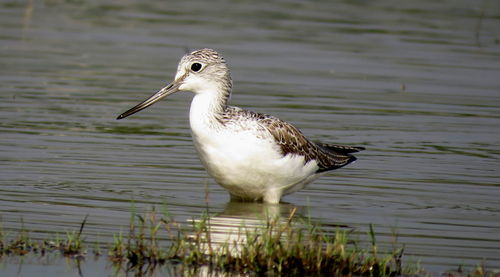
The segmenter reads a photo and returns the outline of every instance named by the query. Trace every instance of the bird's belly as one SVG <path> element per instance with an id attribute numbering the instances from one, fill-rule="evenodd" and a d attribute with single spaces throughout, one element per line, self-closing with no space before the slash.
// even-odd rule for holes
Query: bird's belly
<path id="1" fill-rule="evenodd" d="M 293 155 L 282 156 L 278 147 L 272 141 L 256 137 L 244 132 L 239 134 L 230 134 L 224 133 L 216 136 L 204 137 L 194 136 L 194 142 L 203 163 L 208 172 L 214 179 L 234 196 L 241 198 L 255 200 L 260 199 L 276 190 L 280 195 L 289 191 L 295 191 L 294 186 L 298 185 L 305 186 L 304 181 L 314 175 L 318 168 L 315 161 L 311 161 L 305 164 L 303 156 Z"/>

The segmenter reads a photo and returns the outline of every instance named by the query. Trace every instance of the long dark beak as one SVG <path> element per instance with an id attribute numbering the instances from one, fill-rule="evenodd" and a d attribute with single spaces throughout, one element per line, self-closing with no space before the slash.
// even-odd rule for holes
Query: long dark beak
<path id="1" fill-rule="evenodd" d="M 180 82 L 175 81 L 163 88 L 159 91 L 147 99 L 132 108 L 121 114 L 117 117 L 117 120 L 119 120 L 129 116 L 142 110 L 150 106 L 161 99 L 165 97 L 178 91 L 179 85 L 180 87 Z"/>

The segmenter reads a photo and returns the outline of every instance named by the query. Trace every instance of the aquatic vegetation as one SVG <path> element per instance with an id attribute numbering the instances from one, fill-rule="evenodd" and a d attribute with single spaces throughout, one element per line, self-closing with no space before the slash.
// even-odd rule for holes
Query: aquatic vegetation
<path id="1" fill-rule="evenodd" d="M 243 225 L 236 229 L 237 235 L 225 241 L 217 240 L 211 217 L 205 212 L 200 219 L 190 221 L 192 225 L 181 224 L 175 221 L 165 208 L 160 215 L 154 208 L 142 216 L 132 212 L 127 236 L 120 232 L 114 235 L 114 240 L 107 248 L 107 259 L 118 268 L 123 268 L 127 271 L 151 271 L 166 263 L 177 264 L 185 274 L 196 274 L 202 271 L 233 274 L 301 276 L 305 275 L 330 276 L 350 276 L 354 275 L 371 276 L 414 276 L 428 275 L 418 264 L 403 261 L 404 248 L 380 249 L 377 243 L 374 227 L 370 224 L 368 236 L 371 240 L 370 246 L 360 247 L 358 243 L 350 238 L 350 231 L 344 228 L 338 228 L 334 231 L 326 231 L 321 225 L 296 216 L 294 209 L 288 218 L 270 217 L 262 219 L 259 224 Z M 83 234 L 87 217 L 82 222 L 78 231 L 67 232 L 63 239 L 59 238 L 37 242 L 31 240 L 27 231 L 22 229 L 14 239 L 8 240 L 8 236 L 0 226 L 0 257 L 26 255 L 30 253 L 44 256 L 47 252 L 58 252 L 65 256 L 73 258 L 84 258 L 87 254 Z M 458 270 L 445 272 L 445 276 L 498 276 L 498 272 L 488 271 L 483 264 L 470 271 L 465 271 L 460 266 Z M 93 251 L 96 257 L 103 255 L 98 243 Z"/>
<path id="2" fill-rule="evenodd" d="M 405 274 L 415 274 L 421 272 L 420 268 L 404 267 L 402 262 L 403 248 L 395 249 L 388 253 L 380 254 L 373 238 L 371 249 L 361 249 L 349 238 L 347 230 L 338 229 L 332 234 L 323 232 L 321 226 L 295 218 L 294 213 L 284 221 L 277 218 L 267 218 L 260 226 L 248 228 L 243 226 L 239 229 L 241 241 L 212 242 L 210 218 L 206 213 L 198 220 L 193 220 L 190 228 L 182 229 L 180 224 L 168 217 L 159 219 L 154 211 L 149 213 L 145 217 L 137 216 L 130 225 L 130 232 L 126 243 L 122 236 L 116 239 L 108 254 L 111 260 L 121 263 L 126 261 L 130 267 L 140 267 L 146 264 L 161 264 L 167 261 L 177 261 L 192 272 L 207 266 L 209 271 L 217 272 L 263 274 L 310 275 L 360 275 L 391 276 Z M 169 234 L 170 246 L 160 247 L 161 242 L 158 238 L 158 232 L 163 229 Z"/>
<path id="3" fill-rule="evenodd" d="M 42 256 L 49 252 L 52 252 L 57 250 L 64 256 L 74 257 L 76 258 L 86 256 L 86 251 L 84 245 L 84 240 L 81 236 L 87 219 L 87 215 L 82 222 L 79 231 L 67 232 L 64 239 L 59 238 L 59 234 L 54 240 L 32 241 L 28 231 L 23 228 L 21 230 L 14 239 L 7 240 L 8 234 L 0 227 L 0 258 L 4 256 L 15 255 L 21 256 L 29 254 L 31 252 L 38 253 Z"/>
<path id="4" fill-rule="evenodd" d="M 443 277 L 492 277 L 496 277 L 500 276 L 500 270 L 488 270 L 484 264 L 479 264 L 471 270 L 467 270 L 462 267 L 464 266 L 458 266 L 457 270 L 451 270 L 447 271 L 442 274 Z"/>

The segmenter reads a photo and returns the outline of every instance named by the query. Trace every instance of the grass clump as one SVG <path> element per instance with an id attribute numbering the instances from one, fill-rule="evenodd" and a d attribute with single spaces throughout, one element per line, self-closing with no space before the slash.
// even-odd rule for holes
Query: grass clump
<path id="1" fill-rule="evenodd" d="M 254 220 L 249 224 L 243 223 L 230 225 L 218 216 L 209 216 L 207 212 L 199 220 L 193 220 L 190 226 L 178 223 L 172 218 L 166 209 L 159 214 L 153 209 L 140 216 L 132 211 L 128 234 L 117 233 L 104 254 L 116 267 L 122 269 L 126 264 L 126 271 L 134 271 L 143 273 L 152 272 L 165 263 L 178 265 L 182 272 L 189 275 L 205 272 L 225 274 L 299 276 L 403 276 L 429 275 L 416 264 L 403 262 L 404 249 L 395 247 L 388 250 L 380 248 L 376 241 L 374 228 L 370 224 L 368 235 L 372 243 L 363 247 L 350 237 L 350 231 L 342 227 L 330 232 L 319 224 L 314 224 L 295 215 L 294 209 L 288 218 L 278 217 Z M 23 256 L 31 252 L 43 255 L 53 250 L 71 258 L 86 258 L 85 241 L 82 235 L 87 218 L 85 217 L 78 231 L 67 232 L 64 239 L 48 240 L 37 242 L 30 240 L 28 232 L 23 229 L 14 239 L 8 240 L 5 232 L 0 227 L 0 258 L 8 256 Z M 456 276 L 499 276 L 498 272 L 486 270 L 485 266 L 481 265 L 470 271 L 465 271 L 460 267 L 455 271 L 448 271 L 444 275 L 449 277 Z M 103 255 L 99 244 L 94 252 L 96 257 Z"/>
<path id="2" fill-rule="evenodd" d="M 410 272 L 402 266 L 403 249 L 396 249 L 388 253 L 380 254 L 375 242 L 373 228 L 371 232 L 373 236 L 371 249 L 362 249 L 349 239 L 347 230 L 338 229 L 333 234 L 322 231 L 321 226 L 312 224 L 303 220 L 295 219 L 293 211 L 289 219 L 270 218 L 262 221 L 260 225 L 249 227 L 243 225 L 236 229 L 238 239 L 220 242 L 215 239 L 209 216 L 205 215 L 199 220 L 194 220 L 191 228 L 182 230 L 179 224 L 169 218 L 158 218 L 153 211 L 144 218 L 137 215 L 130 225 L 130 232 L 126 241 L 121 234 L 115 238 L 115 242 L 108 254 L 111 260 L 120 263 L 127 262 L 130 268 L 161 264 L 167 261 L 175 261 L 192 271 L 205 267 L 211 272 L 292 275 L 351 275 L 394 276 L 404 274 L 417 274 L 418 268 Z M 170 246 L 160 247 L 159 230 L 165 230 L 169 235 Z"/>
<path id="3" fill-rule="evenodd" d="M 46 253 L 58 251 L 64 256 L 78 258 L 83 258 L 86 254 L 84 246 L 84 240 L 81 236 L 88 217 L 86 216 L 80 225 L 79 231 L 67 232 L 65 238 L 61 239 L 58 237 L 54 240 L 33 241 L 30 237 L 28 231 L 22 228 L 18 235 L 13 239 L 8 240 L 8 234 L 0 227 L 0 258 L 4 256 L 23 256 L 32 252 L 35 253 L 40 253 L 43 257 Z"/>
<path id="4" fill-rule="evenodd" d="M 500 270 L 488 270 L 484 264 L 478 264 L 471 270 L 467 270 L 462 267 L 464 266 L 458 266 L 457 270 L 451 270 L 447 271 L 442 274 L 443 277 L 499 277 L 500 275 Z"/>
<path id="5" fill-rule="evenodd" d="M 240 251 L 236 252 L 230 248 L 230 242 L 220 251 L 216 251 L 208 254 L 208 258 L 199 259 L 203 255 L 191 255 L 187 262 L 194 265 L 205 264 L 217 270 L 229 272 L 241 272 L 261 274 L 275 273 L 282 275 L 327 275 L 331 276 L 344 275 L 401 275 L 400 259 L 402 252 L 396 252 L 382 258 L 360 249 L 349 242 L 347 231 L 338 229 L 333 236 L 323 233 L 319 226 L 295 224 L 290 220 L 283 222 L 276 219 L 267 220 L 264 228 L 246 232 L 246 243 L 236 246 Z"/>
<path id="6" fill-rule="evenodd" d="M 169 220 L 169 216 L 158 219 L 155 210 L 151 211 L 144 216 L 138 215 L 133 211 L 129 226 L 129 233 L 126 239 L 121 232 L 114 235 L 114 241 L 108 252 L 108 256 L 113 263 L 122 263 L 126 262 L 131 267 L 141 267 L 146 264 L 154 266 L 158 264 L 162 264 L 172 257 L 168 248 L 160 246 L 161 242 L 158 233 L 162 227 L 169 233 L 171 233 L 170 226 L 176 223 Z"/>

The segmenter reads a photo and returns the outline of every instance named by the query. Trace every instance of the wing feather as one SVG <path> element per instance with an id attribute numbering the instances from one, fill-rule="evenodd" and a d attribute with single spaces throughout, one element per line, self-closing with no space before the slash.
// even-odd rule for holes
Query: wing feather
<path id="1" fill-rule="evenodd" d="M 227 107 L 223 117 L 223 121 L 229 121 L 244 117 L 250 120 L 256 120 L 260 126 L 261 126 L 271 134 L 280 148 L 283 155 L 297 155 L 304 156 L 306 163 L 314 159 L 319 166 L 317 173 L 331 170 L 342 167 L 357 159 L 349 153 L 361 151 L 364 147 L 357 147 L 338 145 L 311 142 L 296 128 L 290 124 L 284 121 L 272 116 L 253 112 L 234 107 Z"/>

